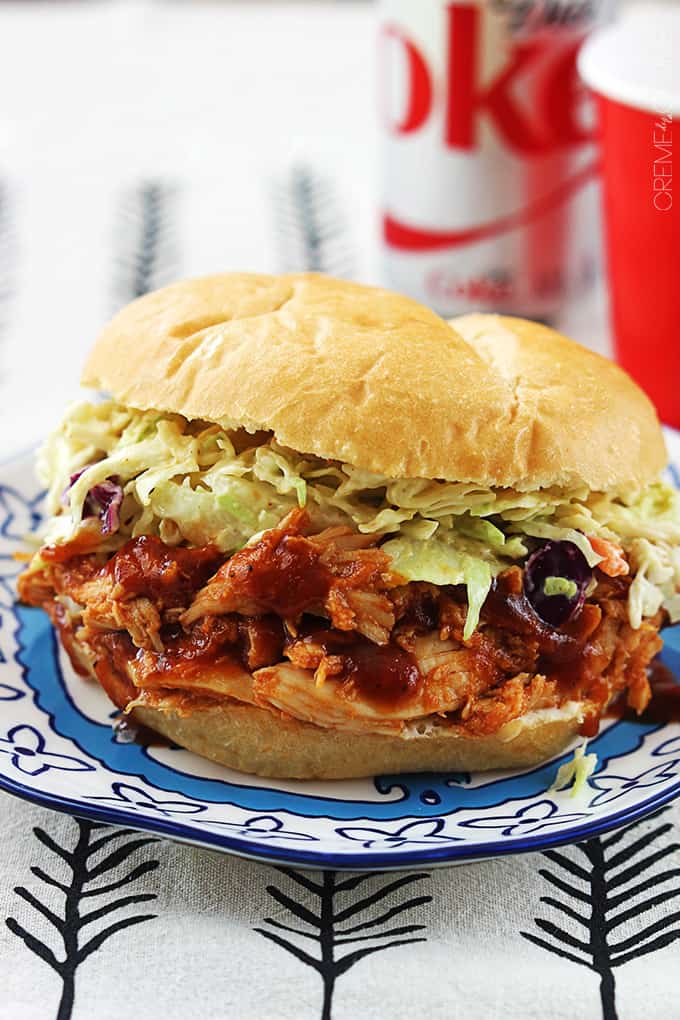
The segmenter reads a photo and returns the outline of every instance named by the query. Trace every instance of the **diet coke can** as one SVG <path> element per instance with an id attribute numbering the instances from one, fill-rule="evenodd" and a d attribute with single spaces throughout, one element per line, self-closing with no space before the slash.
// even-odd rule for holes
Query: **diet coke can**
<path id="1" fill-rule="evenodd" d="M 382 228 L 385 283 L 448 315 L 474 310 L 501 311 L 547 320 L 557 319 L 565 303 L 583 296 L 593 285 L 599 268 L 598 154 L 590 105 L 576 73 L 576 56 L 583 38 L 594 25 L 609 16 L 609 0 L 382 0 L 380 7 L 379 64 L 383 155 Z"/>

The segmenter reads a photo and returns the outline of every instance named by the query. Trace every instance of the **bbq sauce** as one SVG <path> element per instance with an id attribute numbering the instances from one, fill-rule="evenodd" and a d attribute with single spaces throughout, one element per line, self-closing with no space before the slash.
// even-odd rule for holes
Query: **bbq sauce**
<path id="1" fill-rule="evenodd" d="M 642 714 L 638 715 L 631 709 L 624 707 L 622 717 L 629 721 L 638 721 L 643 723 L 662 724 L 673 722 L 680 722 L 680 683 L 668 667 L 656 658 L 649 666 L 649 678 L 652 694 L 650 702 Z"/>
<path id="2" fill-rule="evenodd" d="M 343 659 L 343 673 L 340 679 L 352 685 L 359 697 L 386 707 L 395 705 L 414 696 L 422 683 L 422 677 L 414 657 L 408 652 L 393 643 L 382 647 L 352 633 L 345 633 L 321 628 L 317 629 L 307 627 L 304 639 L 322 647 L 327 655 L 341 655 Z"/>
<path id="3" fill-rule="evenodd" d="M 650 724 L 664 724 L 672 722 L 680 722 L 680 682 L 669 668 L 662 663 L 659 659 L 655 659 L 648 667 L 648 674 L 652 694 L 650 702 L 643 712 L 639 714 L 627 705 L 625 691 L 607 708 L 604 714 L 605 718 Z"/>
<path id="4" fill-rule="evenodd" d="M 529 602 L 524 592 L 521 569 L 514 567 L 495 578 L 491 590 L 484 604 L 483 617 L 485 622 L 519 634 L 535 643 L 540 656 L 540 671 L 549 674 L 554 673 L 567 664 L 580 663 L 589 653 L 589 639 L 595 632 L 601 620 L 601 611 L 598 606 L 586 603 L 572 620 L 557 629 L 542 621 Z"/>
<path id="5" fill-rule="evenodd" d="M 190 676 L 224 661 L 237 662 L 238 652 L 235 644 L 238 639 L 238 627 L 234 617 L 206 617 L 200 624 L 194 627 L 190 633 L 186 634 L 178 624 L 165 626 L 162 630 L 163 652 L 152 653 L 153 668 L 149 671 L 156 675 Z M 148 653 L 135 651 L 137 659 L 148 658 Z"/>
<path id="6" fill-rule="evenodd" d="M 313 549 L 307 541 L 296 536 L 285 535 L 282 539 L 275 534 L 268 540 L 266 535 L 257 545 L 245 548 L 233 556 L 223 569 L 228 580 L 237 585 L 239 593 L 244 599 L 252 601 L 262 610 L 276 614 L 284 618 L 295 618 L 311 605 L 317 604 L 321 606 L 332 581 L 332 576 L 319 561 L 319 552 Z"/>
<path id="7" fill-rule="evenodd" d="M 224 556 L 215 545 L 208 545 L 198 548 L 170 547 L 154 536 L 144 535 L 129 541 L 112 557 L 106 568 L 118 588 L 128 596 L 144 596 L 161 601 L 167 606 L 183 606 L 189 597 L 205 584 L 224 560 Z"/>
<path id="8" fill-rule="evenodd" d="M 641 721 L 656 723 L 680 722 L 680 683 L 668 667 L 658 660 L 654 660 L 650 667 L 650 673 L 649 677 L 652 690 L 652 698 L 649 705 L 640 718 Z"/>
<path id="9" fill-rule="evenodd" d="M 385 705 L 394 704 L 407 700 L 415 694 L 421 682 L 421 675 L 415 660 L 411 654 L 396 646 L 379 646 L 366 642 L 355 642 L 351 650 L 345 657 L 345 675 L 364 699 Z"/>

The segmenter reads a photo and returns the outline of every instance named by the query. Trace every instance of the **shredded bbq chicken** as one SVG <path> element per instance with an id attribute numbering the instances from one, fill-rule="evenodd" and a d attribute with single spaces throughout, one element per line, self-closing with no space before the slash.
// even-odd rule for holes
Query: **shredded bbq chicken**
<path id="1" fill-rule="evenodd" d="M 587 716 L 584 732 L 595 732 L 600 714 L 614 695 L 625 690 L 629 706 L 641 713 L 651 697 L 646 667 L 660 647 L 661 613 L 634 631 L 628 622 L 626 601 L 630 579 L 622 573 L 613 578 L 596 571 L 598 585 L 576 617 L 557 630 L 540 620 L 524 596 L 522 569 L 514 566 L 497 578 L 482 610 L 478 630 L 466 641 L 463 632 L 467 610 L 464 588 L 402 582 L 378 544 L 380 539 L 337 526 L 313 535 L 306 511 L 294 510 L 275 528 L 227 559 L 216 547 L 168 547 L 153 535 L 132 539 L 111 557 L 65 546 L 42 550 L 43 568 L 26 572 L 18 581 L 21 600 L 47 609 L 80 673 L 89 669 L 119 708 L 151 703 L 182 714 L 226 698 L 264 707 L 317 725 L 351 731 L 398 733 L 411 722 L 437 717 L 472 734 L 490 734 L 529 711 L 583 700 Z"/>
<path id="2" fill-rule="evenodd" d="M 304 510 L 296 510 L 289 514 L 281 526 L 264 534 L 258 542 L 234 554 L 199 593 L 180 620 L 187 627 L 203 616 L 237 613 L 251 617 L 273 612 L 283 618 L 294 633 L 302 612 L 329 618 L 334 628 L 343 631 L 356 631 L 377 644 L 388 644 L 395 621 L 393 605 L 385 593 L 400 584 L 399 576 L 391 573 L 389 557 L 374 545 L 376 536 L 361 535 L 345 527 L 334 527 L 309 537 L 302 535 L 309 520 Z"/>

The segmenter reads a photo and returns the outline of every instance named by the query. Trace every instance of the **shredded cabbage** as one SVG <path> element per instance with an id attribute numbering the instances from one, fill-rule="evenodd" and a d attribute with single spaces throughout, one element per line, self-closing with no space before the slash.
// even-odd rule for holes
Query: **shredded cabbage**
<path id="1" fill-rule="evenodd" d="M 671 622 L 680 621 L 680 546 L 670 547 L 663 543 L 653 543 L 644 537 L 631 541 L 629 554 L 634 577 L 629 592 L 629 615 L 632 628 L 638 628 L 644 617 L 653 616 L 662 606 L 668 611 Z"/>
<path id="2" fill-rule="evenodd" d="M 471 635 L 494 576 L 529 553 L 534 539 L 566 540 L 578 545 L 591 567 L 602 561 L 589 542 L 594 535 L 618 543 L 628 555 L 633 575 L 628 608 L 633 627 L 663 606 L 674 620 L 680 620 L 680 494 L 661 480 L 637 492 L 617 496 L 552 487 L 532 492 L 486 488 L 472 483 L 417 479 L 392 479 L 349 465 L 298 453 L 277 443 L 269 434 L 253 434 L 212 423 L 187 420 L 180 415 L 138 411 L 109 401 L 74 405 L 40 452 L 38 470 L 47 487 L 48 519 L 42 540 L 47 543 L 68 541 L 81 524 L 86 496 L 91 487 L 115 476 L 124 489 L 119 531 L 102 539 L 101 549 L 114 550 L 130 537 L 145 533 L 159 534 L 168 543 L 187 542 L 197 545 L 213 542 L 229 554 L 277 523 L 295 506 L 306 507 L 315 525 L 352 524 L 364 533 L 389 536 L 384 548 L 393 557 L 395 568 L 408 579 L 467 586 L 469 610 L 464 634 Z M 68 507 L 62 501 L 71 475 L 85 468 L 68 491 Z"/>
<path id="3" fill-rule="evenodd" d="M 548 792 L 564 790 L 571 785 L 570 795 L 575 798 L 581 790 L 588 786 L 590 777 L 594 772 L 597 766 L 598 757 L 596 753 L 586 754 L 587 739 L 574 750 L 573 757 L 559 767 L 555 779 Z"/>
<path id="4" fill-rule="evenodd" d="M 468 608 L 463 638 L 468 639 L 477 627 L 481 609 L 491 587 L 492 578 L 502 570 L 504 565 L 493 557 L 487 560 L 478 555 L 466 553 L 452 542 L 432 539 L 426 541 L 401 537 L 388 541 L 382 548 L 391 557 L 394 569 L 408 581 L 428 581 L 437 585 L 454 585 L 463 584 L 467 586 Z"/>
<path id="5" fill-rule="evenodd" d="M 460 519 L 452 527 L 438 532 L 437 537 L 424 539 L 412 537 L 407 533 L 386 542 L 381 548 L 391 557 L 394 569 L 408 581 L 426 581 L 438 585 L 465 585 L 467 589 L 468 610 L 463 636 L 467 640 L 477 627 L 481 609 L 488 594 L 494 577 L 508 566 L 508 561 L 525 557 L 529 551 L 518 537 L 508 541 L 502 531 L 487 521 Z"/>

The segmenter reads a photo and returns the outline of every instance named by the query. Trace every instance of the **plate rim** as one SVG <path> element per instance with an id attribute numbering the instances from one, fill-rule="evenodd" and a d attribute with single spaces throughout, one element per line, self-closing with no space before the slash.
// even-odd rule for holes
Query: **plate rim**
<path id="1" fill-rule="evenodd" d="M 413 870 L 419 867 L 444 867 L 531 852 L 540 852 L 561 846 L 576 844 L 649 816 L 680 794 L 680 781 L 646 800 L 625 808 L 613 815 L 577 826 L 567 831 L 509 840 L 504 843 L 452 844 L 447 847 L 396 852 L 390 851 L 365 854 L 289 849 L 251 840 L 244 840 L 199 828 L 194 829 L 174 821 L 87 802 L 42 791 L 15 781 L 0 772 L 0 790 L 37 805 L 74 816 L 117 826 L 132 827 L 209 849 L 230 853 L 266 864 L 281 864 L 311 870 L 338 870 L 371 872 L 377 870 Z"/>

